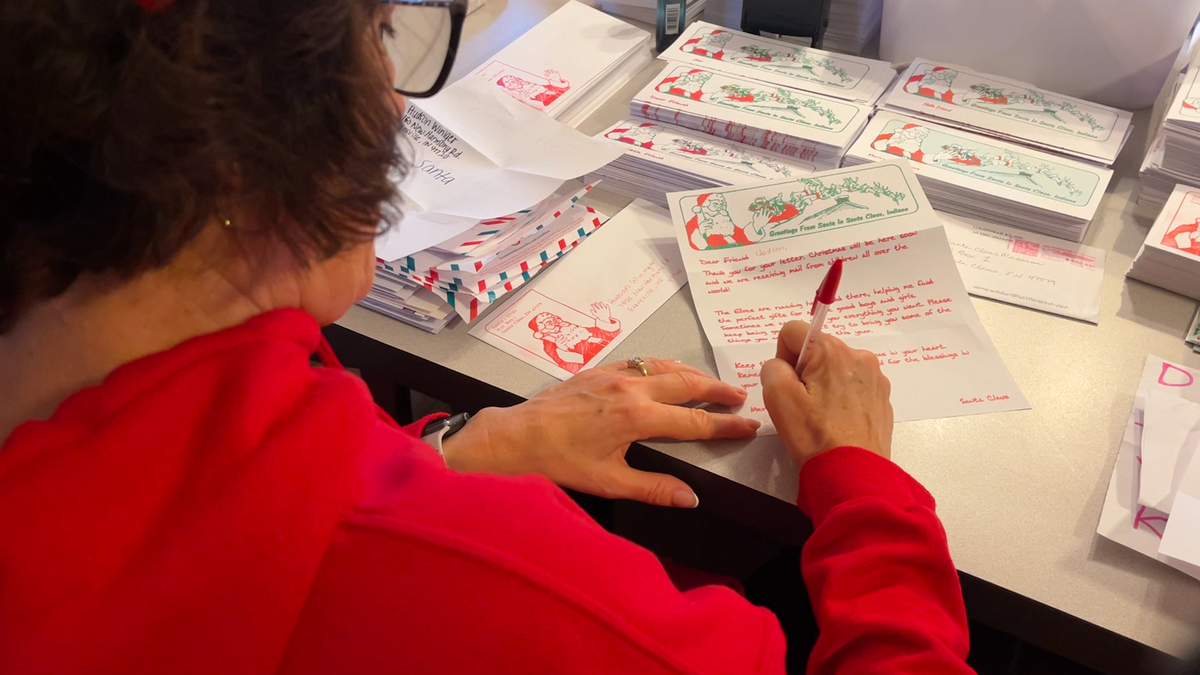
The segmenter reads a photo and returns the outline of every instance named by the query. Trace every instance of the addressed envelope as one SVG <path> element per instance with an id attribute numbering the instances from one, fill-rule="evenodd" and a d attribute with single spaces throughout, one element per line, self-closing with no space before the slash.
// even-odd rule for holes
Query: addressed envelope
<path id="1" fill-rule="evenodd" d="M 942 212 L 938 214 L 944 227 L 965 285 L 971 294 L 1098 324 L 1105 257 L 1104 250 L 1043 235 L 1014 230 L 978 220 Z"/>

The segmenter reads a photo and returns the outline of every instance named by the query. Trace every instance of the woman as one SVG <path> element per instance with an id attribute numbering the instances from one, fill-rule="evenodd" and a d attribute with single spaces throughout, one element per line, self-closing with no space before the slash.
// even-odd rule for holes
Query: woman
<path id="1" fill-rule="evenodd" d="M 0 104 L 0 392 L 0 673 L 566 672 L 782 672 L 784 645 L 776 619 L 723 587 L 677 592 L 652 554 L 601 530 L 549 481 L 600 495 L 691 507 L 698 499 L 678 478 L 635 471 L 623 462 L 629 442 L 650 436 L 689 439 L 750 436 L 757 425 L 743 418 L 673 405 L 695 400 L 737 405 L 745 394 L 680 363 L 647 359 L 648 376 L 619 364 L 590 370 L 514 408 L 484 410 L 437 452 L 378 413 L 362 383 L 338 368 L 310 368 L 312 352 L 336 365 L 317 328 L 343 314 L 372 284 L 372 239 L 394 191 L 387 174 L 400 160 L 394 141 L 400 118 L 380 44 L 379 5 L 375 0 L 6 0 L 0 12 L 3 100 Z M 816 523 L 803 568 L 824 631 L 812 658 L 813 672 L 965 672 L 966 627 L 957 580 L 929 494 L 887 459 L 892 429 L 887 385 L 872 356 L 823 337 L 798 376 L 795 356 L 808 333 L 798 322 L 781 331 L 779 357 L 762 368 L 767 405 L 801 471 L 801 505 Z"/>

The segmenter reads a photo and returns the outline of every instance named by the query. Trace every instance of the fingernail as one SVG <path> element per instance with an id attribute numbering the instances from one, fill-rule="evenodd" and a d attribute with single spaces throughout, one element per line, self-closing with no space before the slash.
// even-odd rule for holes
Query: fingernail
<path id="1" fill-rule="evenodd" d="M 695 493 L 690 490 L 684 489 L 675 491 L 672 497 L 672 506 L 679 508 L 694 508 L 698 506 L 699 501 Z"/>
<path id="2" fill-rule="evenodd" d="M 762 426 L 760 421 L 748 418 L 742 418 L 756 431 Z"/>

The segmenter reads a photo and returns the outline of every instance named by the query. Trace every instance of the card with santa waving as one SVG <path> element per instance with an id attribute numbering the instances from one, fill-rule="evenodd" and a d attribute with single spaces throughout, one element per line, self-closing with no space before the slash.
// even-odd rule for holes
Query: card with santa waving
<path id="1" fill-rule="evenodd" d="M 884 99 L 884 107 L 904 110 L 951 124 L 1111 166 L 1131 132 L 1132 113 L 1056 93 L 1043 91 L 1024 83 L 924 59 L 916 59 Z"/>
<path id="2" fill-rule="evenodd" d="M 761 434 L 775 430 L 766 410 L 759 378 L 762 363 L 774 356 L 779 329 L 790 320 L 808 320 L 817 288 L 835 258 L 844 261 L 841 287 L 824 325 L 826 331 L 855 348 L 873 351 L 892 384 L 892 401 L 896 422 L 1024 409 L 1029 407 L 976 314 L 960 276 L 945 233 L 907 163 L 895 160 L 816 174 L 800 179 L 668 194 L 668 198 L 697 313 L 713 350 L 720 379 L 745 388 L 750 396 L 739 413 L 762 421 Z"/>
<path id="3" fill-rule="evenodd" d="M 469 331 L 471 335 L 559 379 L 566 379 L 579 372 L 598 365 L 615 347 L 687 283 L 668 212 L 663 209 L 637 199 L 562 260 L 516 293 Z"/>
<path id="4" fill-rule="evenodd" d="M 1158 286 L 1195 299 L 1200 299 L 1200 188 L 1177 184 L 1134 259 L 1127 276 Z"/>
<path id="5" fill-rule="evenodd" d="M 659 58 L 751 78 L 759 81 L 818 93 L 872 106 L 896 76 L 890 63 L 809 48 L 718 26 L 701 21 L 689 26 L 683 33 Z"/>

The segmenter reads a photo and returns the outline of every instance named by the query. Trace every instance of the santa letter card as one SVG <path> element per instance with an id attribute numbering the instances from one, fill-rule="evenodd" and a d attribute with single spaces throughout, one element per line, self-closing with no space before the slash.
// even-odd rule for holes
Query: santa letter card
<path id="1" fill-rule="evenodd" d="M 785 42 L 725 28 L 704 22 L 697 22 L 689 27 L 659 58 L 742 76 L 762 82 L 804 90 L 872 106 L 896 76 L 890 63 L 803 47 Z"/>
<path id="2" fill-rule="evenodd" d="M 531 365 L 562 380 L 600 363 L 615 347 L 687 283 L 669 215 L 663 208 L 638 200 L 619 213 L 569 255 L 525 287 L 470 330 L 470 334 Z"/>
<path id="3" fill-rule="evenodd" d="M 759 378 L 762 363 L 774 357 L 779 329 L 788 321 L 808 318 L 816 290 L 834 259 L 844 260 L 841 288 L 826 320 L 825 330 L 855 348 L 872 351 L 892 385 L 892 402 L 896 422 L 1029 408 L 977 315 L 956 266 L 945 232 L 907 163 L 895 160 L 816 174 L 800 179 L 669 194 L 670 206 L 698 317 L 710 342 L 721 379 L 746 389 L 749 396 L 740 413 L 763 422 L 761 433 L 773 433 Z"/>
<path id="4" fill-rule="evenodd" d="M 885 107 L 907 111 L 965 128 L 1070 155 L 1110 166 L 1119 153 L 1131 130 L 1132 113 L 1059 94 L 1038 90 L 1026 84 L 922 59 L 916 59 L 883 101 Z"/>

